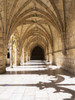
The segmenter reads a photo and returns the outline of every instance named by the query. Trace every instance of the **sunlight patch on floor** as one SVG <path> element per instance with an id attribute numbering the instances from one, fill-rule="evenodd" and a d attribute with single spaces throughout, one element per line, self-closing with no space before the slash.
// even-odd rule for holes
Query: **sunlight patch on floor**
<path id="1" fill-rule="evenodd" d="M 45 64 L 43 63 L 45 62 L 40 61 L 41 64 L 40 65 L 36 63 L 40 63 L 38 62 L 35 63 L 37 64 L 31 65 L 30 64 L 34 62 L 29 63 L 29 65 L 22 66 L 14 66 L 14 68 L 7 67 L 7 73 L 2 75 L 0 75 L 0 100 L 62 100 L 67 99 L 74 100 L 75 96 L 75 78 L 74 76 L 70 76 L 70 75 L 64 72 L 62 73 L 61 69 L 59 69 L 59 71 L 57 66 L 53 66 Z"/>

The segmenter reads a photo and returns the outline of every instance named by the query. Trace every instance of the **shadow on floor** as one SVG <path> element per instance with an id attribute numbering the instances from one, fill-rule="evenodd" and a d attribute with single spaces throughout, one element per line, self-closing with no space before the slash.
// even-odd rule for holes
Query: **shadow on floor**
<path id="1" fill-rule="evenodd" d="M 75 76 L 70 73 L 65 71 L 61 69 L 54 69 L 54 71 L 51 67 L 50 69 L 50 65 L 45 64 L 47 65 L 43 64 L 45 66 L 40 65 L 42 66 L 38 66 L 37 64 L 37 67 L 27 67 L 30 68 L 37 68 L 35 69 L 39 68 L 38 69 L 36 72 L 35 70 L 31 71 L 28 70 L 24 71 L 10 71 L 6 72 L 6 75 L 13 75 L 11 74 L 15 75 L 18 74 L 22 75 L 23 74 L 28 75 L 26 74 L 36 75 L 34 74 L 41 75 L 53 76 L 58 80 L 50 80 L 50 82 L 44 82 L 40 81 L 36 84 L 0 84 L 0 86 L 27 86 L 36 87 L 40 89 L 41 90 L 47 88 L 45 89 L 50 88 L 54 88 L 55 89 L 54 93 L 56 94 L 57 93 L 68 93 L 72 95 L 70 99 L 63 99 L 66 100 L 74 100 L 75 98 L 75 91 L 72 89 L 70 89 L 66 86 L 74 86 L 75 89 L 75 83 L 71 84 L 70 83 L 66 84 L 63 83 L 63 81 L 65 81 L 64 75 L 67 76 L 71 77 L 69 78 L 74 78 Z M 42 69 L 43 67 L 43 71 Z M 59 84 L 60 83 L 62 84 Z M 65 86 L 67 87 L 64 87 Z"/>

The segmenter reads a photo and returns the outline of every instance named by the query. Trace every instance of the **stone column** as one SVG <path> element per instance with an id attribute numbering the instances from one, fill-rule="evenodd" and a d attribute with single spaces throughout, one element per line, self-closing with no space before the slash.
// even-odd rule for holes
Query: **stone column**
<path id="1" fill-rule="evenodd" d="M 49 62 L 49 53 L 47 53 L 46 56 L 46 61 Z"/>
<path id="2" fill-rule="evenodd" d="M 11 43 L 10 54 L 11 56 L 10 61 L 10 65 L 12 69 L 13 67 L 13 38 L 12 36 Z"/>
<path id="3" fill-rule="evenodd" d="M 28 60 L 28 53 L 26 51 L 26 63 Z"/>
<path id="4" fill-rule="evenodd" d="M 20 66 L 21 58 L 21 52 L 19 40 L 17 40 L 16 49 L 16 66 Z"/>
<path id="5" fill-rule="evenodd" d="M 47 52 L 49 53 L 47 53 L 48 57 L 48 62 L 50 62 L 49 50 L 49 49 L 49 44 L 47 48 L 48 50 Z"/>
<path id="6" fill-rule="evenodd" d="M 20 64 L 20 52 L 18 48 L 17 47 L 16 56 L 16 66 L 19 66 Z"/>
<path id="7" fill-rule="evenodd" d="M 23 47 L 21 54 L 21 65 L 24 65 L 24 49 Z"/>
<path id="8" fill-rule="evenodd" d="M 46 61 L 49 62 L 49 56 L 50 55 L 46 54 Z"/>
<path id="9" fill-rule="evenodd" d="M 45 55 L 46 61 L 48 61 L 48 52 L 46 47 L 46 57 Z"/>
<path id="10" fill-rule="evenodd" d="M 62 32 L 62 52 L 65 57 L 67 55 L 66 48 L 66 41 L 65 32 Z"/>
<path id="11" fill-rule="evenodd" d="M 50 57 L 48 52 L 48 62 L 50 62 Z"/>
<path id="12" fill-rule="evenodd" d="M 30 61 L 30 55 L 28 55 L 28 61 Z"/>
<path id="13" fill-rule="evenodd" d="M 48 62 L 50 62 L 50 52 L 48 55 Z"/>
<path id="14" fill-rule="evenodd" d="M 46 54 L 46 61 L 48 61 L 48 54 Z"/>
<path id="15" fill-rule="evenodd" d="M 5 67 L 6 69 L 6 58 L 4 50 L 4 40 L 3 35 L 4 34 L 0 33 L 0 74 L 4 73 L 6 71 Z"/>
<path id="16" fill-rule="evenodd" d="M 26 62 L 26 52 L 24 50 L 24 62 Z"/>
<path id="17" fill-rule="evenodd" d="M 52 54 L 52 65 L 56 65 L 55 62 L 54 54 Z"/>

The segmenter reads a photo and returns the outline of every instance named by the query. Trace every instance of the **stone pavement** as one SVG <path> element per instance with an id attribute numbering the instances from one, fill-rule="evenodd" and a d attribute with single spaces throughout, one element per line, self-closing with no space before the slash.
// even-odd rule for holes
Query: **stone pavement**
<path id="1" fill-rule="evenodd" d="M 57 66 L 53 66 L 48 64 L 47 62 L 43 61 L 31 61 L 29 62 L 24 64 L 24 66 L 14 66 L 14 68 L 7 67 L 7 69 L 5 70 L 7 70 L 6 74 L 4 74 L 0 75 L 0 100 L 74 100 L 75 98 L 75 76 L 72 75 L 72 74 L 61 69 Z"/>

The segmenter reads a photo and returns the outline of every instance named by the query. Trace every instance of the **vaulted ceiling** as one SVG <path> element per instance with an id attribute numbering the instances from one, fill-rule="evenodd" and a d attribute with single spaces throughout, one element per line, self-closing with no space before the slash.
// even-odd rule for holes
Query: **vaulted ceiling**
<path id="1" fill-rule="evenodd" d="M 21 42 L 21 46 L 25 45 L 27 48 L 27 45 L 38 44 L 42 45 L 47 47 L 49 43 L 52 48 L 53 44 L 53 40 L 54 42 L 53 36 L 54 38 L 53 34 L 54 35 L 58 37 L 58 35 L 61 39 L 63 34 L 63 31 L 65 31 L 64 22 L 64 0 L 0 0 L 0 5 L 1 5 L 0 7 L 4 6 L 3 7 L 2 9 L 1 7 L 0 16 L 3 23 L 3 27 L 4 31 L 6 31 L 7 36 L 8 40 L 9 40 L 12 34 L 15 34 L 16 38 Z M 3 14 L 4 11 L 4 16 Z"/>

